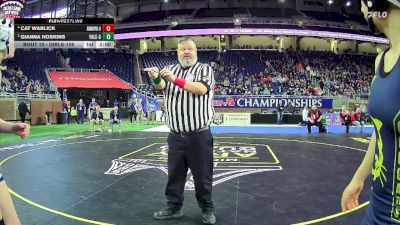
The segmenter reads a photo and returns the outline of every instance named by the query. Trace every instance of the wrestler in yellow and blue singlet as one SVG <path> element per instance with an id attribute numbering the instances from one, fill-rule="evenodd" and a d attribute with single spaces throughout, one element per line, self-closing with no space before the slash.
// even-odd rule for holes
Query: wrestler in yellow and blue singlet
<path id="1" fill-rule="evenodd" d="M 342 199 L 342 210 L 354 209 L 359 204 L 358 200 L 360 192 L 362 191 L 365 179 L 372 174 L 372 182 L 373 190 L 366 216 L 362 222 L 362 225 L 389 225 L 400 224 L 400 108 L 400 0 L 362 0 L 362 11 L 369 24 L 372 31 L 378 31 L 384 34 L 389 40 L 390 44 L 390 48 L 378 56 L 376 62 L 376 72 L 371 85 L 368 110 L 373 121 L 375 131 L 371 138 L 370 144 L 366 155 L 350 183 L 343 192 Z"/>

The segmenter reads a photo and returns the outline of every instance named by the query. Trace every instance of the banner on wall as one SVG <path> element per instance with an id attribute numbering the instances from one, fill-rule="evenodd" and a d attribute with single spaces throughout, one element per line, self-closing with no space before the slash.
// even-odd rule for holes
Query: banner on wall
<path id="1" fill-rule="evenodd" d="M 149 112 L 147 111 L 153 112 L 157 111 L 159 108 L 157 99 L 149 97 L 134 90 L 133 90 L 131 95 L 133 99 L 135 99 L 139 98 L 141 102 L 144 114 L 146 114 Z"/>
<path id="2" fill-rule="evenodd" d="M 326 124 L 329 125 L 342 125 L 340 117 L 340 113 L 326 113 Z"/>
<path id="3" fill-rule="evenodd" d="M 285 98 L 281 97 L 258 97 L 236 96 L 224 97 L 216 96 L 213 101 L 214 107 L 217 108 L 270 108 L 277 108 L 279 100 L 281 103 L 283 108 L 302 108 L 306 107 L 309 108 L 313 105 L 315 105 L 319 108 L 324 109 L 332 109 L 333 105 L 333 98 L 322 98 L 314 97 L 316 98 L 294 97 Z"/>
<path id="4" fill-rule="evenodd" d="M 217 125 L 233 125 L 238 126 L 243 125 L 241 126 L 247 125 L 251 125 L 251 113 L 216 113 L 213 118 L 213 123 Z"/>

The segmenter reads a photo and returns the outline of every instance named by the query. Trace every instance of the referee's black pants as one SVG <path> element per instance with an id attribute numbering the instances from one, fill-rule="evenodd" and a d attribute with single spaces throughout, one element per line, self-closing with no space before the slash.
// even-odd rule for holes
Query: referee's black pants
<path id="1" fill-rule="evenodd" d="M 203 211 L 214 211 L 214 206 L 212 200 L 213 161 L 213 138 L 210 129 L 207 129 L 196 133 L 184 134 L 171 132 L 168 137 L 168 144 L 169 148 L 168 153 L 168 181 L 165 193 L 167 199 L 168 207 L 174 210 L 178 210 L 182 207 L 184 198 L 184 190 L 188 168 L 190 168 L 193 177 L 197 199 L 199 206 Z"/>

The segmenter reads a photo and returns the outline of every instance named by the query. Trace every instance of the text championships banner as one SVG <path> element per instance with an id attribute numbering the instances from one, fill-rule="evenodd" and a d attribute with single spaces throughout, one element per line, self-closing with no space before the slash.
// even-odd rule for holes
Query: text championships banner
<path id="1" fill-rule="evenodd" d="M 215 108 L 277 108 L 278 102 L 280 99 L 283 108 L 302 108 L 306 107 L 310 108 L 312 105 L 316 105 L 318 108 L 327 109 L 332 109 L 333 105 L 333 98 L 319 98 L 317 97 L 313 98 L 291 97 L 287 98 L 281 97 L 255 97 L 239 96 L 235 96 L 225 97 L 215 96 L 213 102 Z"/>

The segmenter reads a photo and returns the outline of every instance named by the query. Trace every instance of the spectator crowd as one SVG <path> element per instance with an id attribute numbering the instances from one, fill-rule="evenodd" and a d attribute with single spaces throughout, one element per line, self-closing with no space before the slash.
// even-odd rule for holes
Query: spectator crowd
<path id="1" fill-rule="evenodd" d="M 1 81 L 1 93 L 21 93 L 38 94 L 42 94 L 49 93 L 49 85 L 45 82 L 38 80 L 29 79 L 23 72 L 20 67 L 16 68 L 9 68 L 2 72 Z"/>
<path id="2" fill-rule="evenodd" d="M 215 94 L 226 95 L 273 95 L 330 96 L 344 96 L 351 97 L 363 95 L 367 95 L 369 91 L 369 86 L 373 76 L 373 57 L 369 56 L 355 55 L 348 54 L 338 55 L 331 52 L 297 51 L 289 49 L 284 52 L 257 51 L 252 53 L 257 55 L 258 60 L 264 64 L 263 70 L 256 73 L 252 73 L 248 72 L 248 60 L 245 54 L 242 56 L 239 64 L 221 63 L 212 63 L 217 75 L 217 82 L 214 88 Z"/>

